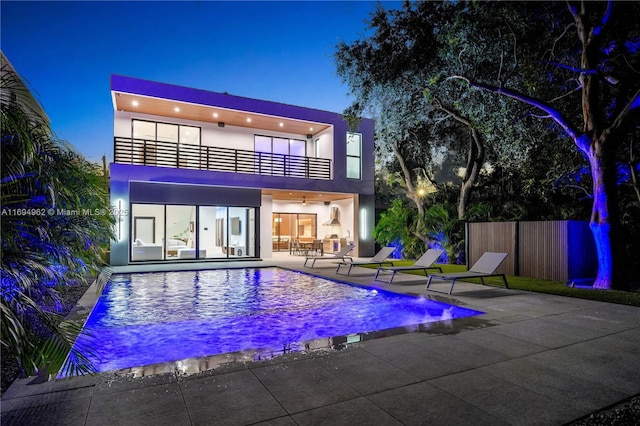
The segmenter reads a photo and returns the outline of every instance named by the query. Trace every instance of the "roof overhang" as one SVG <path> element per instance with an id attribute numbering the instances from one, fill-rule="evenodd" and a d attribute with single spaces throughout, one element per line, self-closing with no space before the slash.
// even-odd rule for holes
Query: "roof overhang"
<path id="1" fill-rule="evenodd" d="M 337 114 L 288 105 L 234 96 L 222 93 L 211 92 L 118 76 L 112 76 L 112 97 L 114 109 L 118 111 L 125 111 L 200 122 L 221 123 L 225 125 L 302 135 L 315 135 L 331 127 L 330 119 Z"/>

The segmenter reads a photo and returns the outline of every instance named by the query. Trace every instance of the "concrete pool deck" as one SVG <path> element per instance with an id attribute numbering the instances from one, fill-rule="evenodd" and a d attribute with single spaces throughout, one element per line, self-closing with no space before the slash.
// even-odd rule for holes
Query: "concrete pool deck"
<path id="1" fill-rule="evenodd" d="M 640 393 L 640 308 L 457 282 L 453 296 L 424 290 L 425 279 L 398 273 L 392 285 L 373 281 L 375 271 L 356 267 L 349 277 L 335 274 L 336 264 L 326 261 L 312 269 L 302 267 L 304 259 L 285 256 L 260 262 L 212 263 L 114 268 L 115 272 L 265 266 L 281 266 L 335 279 L 407 294 L 422 294 L 431 299 L 486 312 L 480 316 L 425 325 L 423 332 L 402 334 L 354 343 L 341 350 L 321 350 L 308 353 L 291 353 L 265 361 L 235 362 L 195 374 L 165 373 L 136 378 L 106 374 L 30 384 L 33 379 L 18 379 L 1 398 L 2 425 L 242 425 L 251 424 L 274 425 L 400 425 L 519 424 L 562 425 Z M 446 291 L 449 285 L 435 283 L 431 288 Z"/>

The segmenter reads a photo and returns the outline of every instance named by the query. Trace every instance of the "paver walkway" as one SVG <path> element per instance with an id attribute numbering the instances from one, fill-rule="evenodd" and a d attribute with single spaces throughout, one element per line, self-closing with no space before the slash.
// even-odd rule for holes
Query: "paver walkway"
<path id="1" fill-rule="evenodd" d="M 74 378 L 29 385 L 30 379 L 17 380 L 1 399 L 2 425 L 242 425 L 253 424 L 276 425 L 484 425 L 560 425 L 640 393 L 640 308 L 462 283 L 457 284 L 452 297 L 424 291 L 424 279 L 399 274 L 393 285 L 373 281 L 374 271 L 355 267 L 350 277 L 334 275 L 335 267 L 330 261 L 313 269 L 303 268 L 301 259 L 281 259 L 274 263 L 324 276 L 404 293 L 423 294 L 430 298 L 483 311 L 482 316 L 425 325 L 422 331 L 354 343 L 339 351 L 317 351 L 306 354 L 294 353 L 259 362 L 236 362 L 191 375 L 168 373 L 136 378 L 108 375 Z"/>

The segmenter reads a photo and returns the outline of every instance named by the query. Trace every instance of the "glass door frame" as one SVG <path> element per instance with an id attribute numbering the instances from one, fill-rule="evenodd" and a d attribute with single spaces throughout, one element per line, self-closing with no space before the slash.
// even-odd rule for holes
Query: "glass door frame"
<path id="1" fill-rule="evenodd" d="M 313 229 L 311 239 L 317 239 L 318 227 L 317 213 L 291 212 L 272 212 L 272 248 L 273 252 L 290 251 L 292 241 L 295 239 L 300 239 L 300 216 L 311 216 L 313 221 L 312 225 Z M 283 216 L 285 215 L 290 217 L 288 221 L 289 225 L 285 235 L 281 225 L 284 221 L 285 223 Z M 288 238 L 283 238 L 283 235 L 288 236 Z"/>

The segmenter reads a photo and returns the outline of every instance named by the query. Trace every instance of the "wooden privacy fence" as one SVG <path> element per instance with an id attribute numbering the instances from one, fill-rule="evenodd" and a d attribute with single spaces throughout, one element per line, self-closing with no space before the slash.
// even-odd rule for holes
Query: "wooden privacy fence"
<path id="1" fill-rule="evenodd" d="M 486 222 L 466 224 L 466 249 L 468 268 L 485 252 L 508 252 L 509 256 L 498 269 L 498 272 L 512 275 L 559 281 L 572 282 L 595 277 L 597 269 L 597 260 L 594 241 L 587 222 L 579 221 L 540 221 L 516 222 Z"/>

